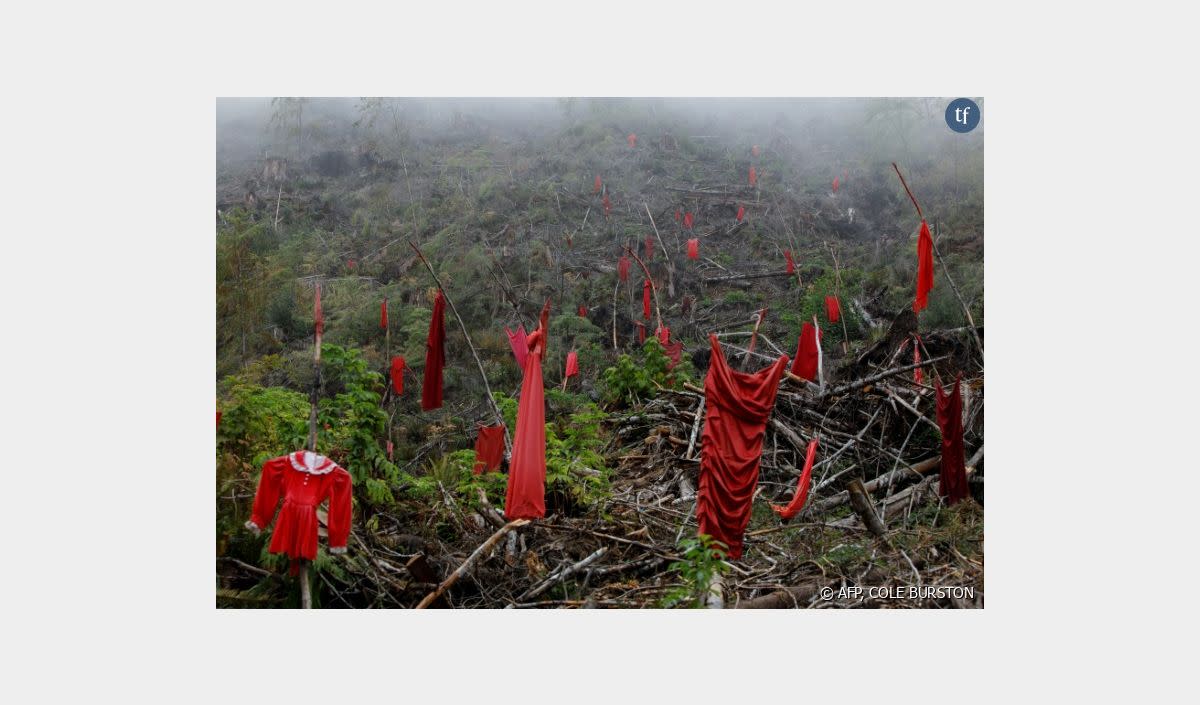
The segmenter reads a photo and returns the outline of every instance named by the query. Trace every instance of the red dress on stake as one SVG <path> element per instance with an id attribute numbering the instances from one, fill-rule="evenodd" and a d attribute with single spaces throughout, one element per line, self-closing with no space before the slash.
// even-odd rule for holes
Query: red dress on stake
<path id="1" fill-rule="evenodd" d="M 825 306 L 827 317 L 830 323 L 835 323 L 839 321 L 840 317 L 840 303 L 836 296 L 825 296 Z"/>
<path id="2" fill-rule="evenodd" d="M 445 362 L 445 329 L 444 322 L 445 300 L 440 288 L 436 296 L 427 339 L 427 348 L 422 395 L 422 409 L 427 411 L 441 407 L 443 402 L 443 370 Z"/>
<path id="3" fill-rule="evenodd" d="M 546 468 L 545 451 L 544 393 L 541 364 L 545 346 L 545 321 L 549 313 L 543 309 L 543 324 L 528 337 L 528 351 L 519 403 L 517 424 L 506 494 L 505 515 L 508 520 L 541 518 L 545 515 L 544 497 Z"/>
<path id="4" fill-rule="evenodd" d="M 582 317 L 586 318 L 588 314 L 588 309 L 586 305 L 582 304 L 578 307 L 578 317 Z"/>
<path id="5" fill-rule="evenodd" d="M 473 471 L 475 475 L 484 472 L 491 472 L 499 469 L 503 457 L 504 445 L 504 427 L 498 424 L 493 426 L 479 426 L 477 441 L 475 447 L 476 459 Z"/>
<path id="6" fill-rule="evenodd" d="M 697 260 L 699 257 L 699 252 L 698 239 L 692 238 L 687 241 L 687 257 L 691 260 Z"/>
<path id="7" fill-rule="evenodd" d="M 344 553 L 350 530 L 352 480 L 348 472 L 323 456 L 309 451 L 297 452 L 268 460 L 263 467 L 247 528 L 256 533 L 272 522 L 281 494 L 284 500 L 269 545 L 269 553 L 285 553 L 289 558 L 313 560 L 317 557 L 318 534 L 317 505 L 329 498 L 328 536 L 331 553 Z"/>
<path id="8" fill-rule="evenodd" d="M 630 133 L 627 137 L 628 144 L 632 148 L 636 148 L 637 141 L 637 137 L 635 133 Z"/>
<path id="9" fill-rule="evenodd" d="M 815 382 L 819 377 L 821 361 L 821 353 L 819 341 L 820 330 L 806 321 L 802 325 L 796 356 L 790 372 L 804 379 Z"/>
<path id="10" fill-rule="evenodd" d="M 694 215 L 690 212 L 686 212 L 684 215 L 684 227 L 689 230 L 692 229 L 694 222 Z"/>
<path id="11" fill-rule="evenodd" d="M 918 268 L 916 292 L 916 296 L 913 306 L 914 312 L 920 312 L 928 306 L 928 292 L 934 287 L 933 272 L 933 244 L 931 235 L 926 221 L 922 218 L 918 239 Z"/>
<path id="12" fill-rule="evenodd" d="M 749 170 L 749 174 L 748 178 L 750 186 L 755 186 L 757 182 L 757 175 L 755 167 L 751 166 Z"/>
<path id="13" fill-rule="evenodd" d="M 790 275 L 795 273 L 795 267 L 793 259 L 790 250 L 785 250 L 784 252 L 786 263 L 786 273 Z"/>
<path id="14" fill-rule="evenodd" d="M 788 363 L 788 356 L 782 356 L 772 365 L 752 374 L 740 373 L 730 369 L 716 337 L 710 334 L 711 360 L 705 382 L 706 416 L 702 439 L 700 478 L 696 511 L 700 532 L 728 545 L 728 556 L 735 560 L 742 556 L 742 536 L 751 514 L 752 500 L 758 477 L 761 452 L 766 423 L 773 407 L 780 380 Z"/>
<path id="15" fill-rule="evenodd" d="M 652 284 L 649 279 L 645 279 L 643 287 L 643 316 L 645 319 L 649 319 L 651 314 L 651 298 Z"/>
<path id="16" fill-rule="evenodd" d="M 600 175 L 596 174 L 594 182 L 594 193 L 600 193 L 602 186 L 602 181 Z"/>
<path id="17" fill-rule="evenodd" d="M 634 322 L 638 329 L 639 345 L 644 344 L 645 340 L 646 333 L 646 329 L 645 325 L 641 322 Z"/>
<path id="18" fill-rule="evenodd" d="M 648 261 L 652 259 L 654 252 L 654 241 L 652 237 L 647 237 L 644 242 L 644 258 Z"/>
<path id="19" fill-rule="evenodd" d="M 627 281 L 629 274 L 631 263 L 627 256 L 622 255 L 618 262 L 618 273 L 620 281 Z"/>
<path id="20" fill-rule="evenodd" d="M 936 383 L 937 398 L 936 402 L 938 423 L 942 433 L 942 439 L 939 493 L 947 499 L 948 504 L 954 504 L 968 496 L 969 492 L 965 470 L 965 454 L 963 442 L 962 411 L 962 403 L 960 391 L 961 377 L 955 380 L 953 391 L 946 395 L 940 383 Z"/>
<path id="21" fill-rule="evenodd" d="M 790 520 L 803 509 L 809 490 L 815 455 L 819 441 L 815 438 L 808 443 L 806 454 L 805 464 L 798 482 L 796 491 L 791 501 L 786 506 L 771 504 L 771 509 L 783 519 Z"/>
<path id="22" fill-rule="evenodd" d="M 515 332 L 510 330 L 506 326 L 505 331 L 509 341 L 516 361 L 519 367 L 523 370 L 527 355 L 527 335 L 522 323 Z"/>
<path id="23" fill-rule="evenodd" d="M 745 210 L 744 206 L 739 206 L 736 216 L 736 220 L 740 223 L 743 219 L 745 214 Z"/>
<path id="24" fill-rule="evenodd" d="M 835 195 L 839 188 L 839 179 L 836 175 L 832 183 L 832 191 Z"/>
<path id="25" fill-rule="evenodd" d="M 394 394 L 399 395 L 403 393 L 403 376 L 406 366 L 406 360 L 401 356 L 394 356 L 391 361 L 390 376 L 391 383 Z"/>
<path id="26" fill-rule="evenodd" d="M 567 356 L 566 360 L 564 377 L 568 378 L 579 375 L 578 356 L 576 351 L 570 351 Z"/>

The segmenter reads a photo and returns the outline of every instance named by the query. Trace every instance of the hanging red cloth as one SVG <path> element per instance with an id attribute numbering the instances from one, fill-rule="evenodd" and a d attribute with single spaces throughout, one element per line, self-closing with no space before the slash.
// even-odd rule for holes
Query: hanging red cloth
<path id="1" fill-rule="evenodd" d="M 381 302 L 380 317 L 380 328 L 384 329 L 388 329 L 388 313 L 387 300 L 386 298 Z"/>
<path id="2" fill-rule="evenodd" d="M 802 472 L 797 484 L 797 488 L 792 499 L 786 506 L 771 504 L 771 509 L 783 519 L 790 520 L 803 509 L 809 490 L 816 451 L 818 446 L 818 440 L 814 437 L 807 446 L 805 462 Z"/>
<path id="3" fill-rule="evenodd" d="M 649 262 L 652 258 L 654 253 L 654 239 L 651 237 L 646 237 L 644 244 L 644 259 Z"/>
<path id="4" fill-rule="evenodd" d="M 699 257 L 699 246 L 698 239 L 692 238 L 687 241 L 687 257 L 691 260 L 697 260 Z"/>
<path id="5" fill-rule="evenodd" d="M 756 168 L 752 165 L 749 170 L 749 174 L 748 178 L 750 186 L 755 186 L 757 182 L 757 177 Z"/>
<path id="6" fill-rule="evenodd" d="M 527 338 L 528 351 L 519 403 L 517 425 L 506 491 L 505 516 L 510 520 L 521 518 L 530 519 L 543 517 L 545 513 L 544 501 L 546 468 L 545 453 L 545 423 L 544 394 L 541 363 L 545 350 L 549 301 L 543 311 L 541 325 Z"/>
<path id="7" fill-rule="evenodd" d="M 664 347 L 669 344 L 670 334 L 669 327 L 661 326 L 656 329 L 655 334 L 659 341 Z"/>
<path id="8" fill-rule="evenodd" d="M 790 275 L 795 273 L 795 267 L 793 259 L 790 250 L 785 250 L 784 254 L 786 261 L 786 273 Z"/>
<path id="9" fill-rule="evenodd" d="M 968 496 L 969 492 L 965 470 L 965 454 L 963 442 L 962 411 L 962 403 L 960 390 L 961 375 L 956 378 L 953 390 L 950 394 L 945 394 L 940 382 L 936 383 L 937 398 L 936 403 L 938 424 L 942 433 L 941 464 L 940 472 L 939 493 L 947 499 L 948 504 L 954 504 Z"/>
<path id="10" fill-rule="evenodd" d="M 792 373 L 804 379 L 811 381 L 817 381 L 819 377 L 821 362 L 820 335 L 819 328 L 806 321 L 802 325 L 796 356 L 791 369 Z"/>
<path id="11" fill-rule="evenodd" d="M 505 331 L 509 341 L 516 361 L 519 368 L 523 370 L 527 355 L 527 335 L 522 323 L 515 332 L 505 327 Z"/>
<path id="12" fill-rule="evenodd" d="M 352 480 L 348 472 L 325 457 L 309 451 L 297 452 L 268 460 L 263 467 L 247 528 L 256 533 L 267 527 L 275 519 L 275 524 L 268 550 L 272 553 L 283 553 L 294 559 L 314 560 L 317 556 L 318 530 L 317 506 L 328 498 L 328 540 L 331 553 L 344 553 L 350 531 Z M 276 518 L 277 505 L 281 496 L 284 500 Z"/>
<path id="13" fill-rule="evenodd" d="M 728 546 L 728 558 L 741 558 L 743 533 L 750 518 L 753 497 L 758 478 L 760 459 L 766 423 L 773 407 L 780 380 L 788 363 L 787 355 L 782 356 L 772 365 L 752 374 L 740 373 L 730 369 L 715 335 L 710 334 L 711 360 L 705 382 L 705 423 L 702 436 L 701 463 L 696 513 L 700 534 L 707 534 Z"/>
<path id="14" fill-rule="evenodd" d="M 576 351 L 573 350 L 568 353 L 566 360 L 564 378 L 568 378 L 579 375 L 578 356 Z"/>
<path id="15" fill-rule="evenodd" d="M 744 206 L 739 205 L 736 215 L 736 219 L 739 223 L 744 219 L 745 214 L 745 210 Z"/>
<path id="16" fill-rule="evenodd" d="M 324 321 L 323 310 L 321 300 L 321 286 L 319 282 L 315 284 L 314 313 L 315 333 L 318 338 L 323 335 L 324 327 Z"/>
<path id="17" fill-rule="evenodd" d="M 588 314 L 588 309 L 586 305 L 582 304 L 578 307 L 578 316 L 586 318 Z"/>
<path id="18" fill-rule="evenodd" d="M 394 445 L 392 441 L 388 440 L 386 444 L 386 451 L 388 460 L 392 462 L 394 455 Z"/>
<path id="19" fill-rule="evenodd" d="M 646 335 L 646 327 L 641 321 L 635 323 L 638 329 L 639 345 L 644 344 Z"/>
<path id="20" fill-rule="evenodd" d="M 495 471 L 500 468 L 504 450 L 504 425 L 497 424 L 493 426 L 479 426 L 477 439 L 475 447 L 476 458 L 472 473 L 477 475 L 482 473 Z"/>
<path id="21" fill-rule="evenodd" d="M 836 296 L 828 295 L 825 298 L 825 307 L 827 318 L 831 323 L 837 323 L 840 318 L 840 302 Z"/>
<path id="22" fill-rule="evenodd" d="M 839 179 L 836 175 L 832 183 L 832 191 L 835 195 L 839 188 Z"/>
<path id="23" fill-rule="evenodd" d="M 428 334 L 421 408 L 426 411 L 441 407 L 443 403 L 443 370 L 445 362 L 445 329 L 444 322 L 445 300 L 443 293 L 439 288 L 436 296 Z"/>
<path id="24" fill-rule="evenodd" d="M 347 261 L 347 265 L 348 269 L 353 270 L 355 270 L 357 265 L 356 260 L 352 259 L 351 259 Z"/>
<path id="25" fill-rule="evenodd" d="M 600 175 L 597 174 L 595 177 L 594 186 L 594 193 L 599 193 L 602 188 L 602 181 Z"/>
<path id="26" fill-rule="evenodd" d="M 913 306 L 914 312 L 919 312 L 928 306 L 928 292 L 934 288 L 933 269 L 933 241 L 926 221 L 922 218 L 918 239 L 918 267 L 916 296 Z"/>
<path id="27" fill-rule="evenodd" d="M 650 318 L 651 306 L 651 298 L 652 284 L 649 279 L 645 279 L 643 287 L 643 316 L 646 320 Z"/>
<path id="28" fill-rule="evenodd" d="M 689 230 L 693 228 L 694 220 L 694 215 L 690 212 L 686 212 L 684 215 L 684 227 Z"/>
<path id="29" fill-rule="evenodd" d="M 914 347 L 913 363 L 918 365 L 921 361 L 920 348 L 920 339 L 918 335 L 914 335 L 913 347 Z M 914 368 L 914 381 L 919 384 L 923 383 L 924 376 L 923 371 L 920 367 Z"/>
<path id="30" fill-rule="evenodd" d="M 665 351 L 670 361 L 668 365 L 668 369 L 673 369 L 680 361 L 683 348 L 683 344 L 678 341 L 674 341 L 665 345 Z"/>
<path id="31" fill-rule="evenodd" d="M 636 148 L 637 141 L 637 137 L 635 133 L 630 133 L 627 137 L 628 144 L 632 148 Z"/>
<path id="32" fill-rule="evenodd" d="M 628 257 L 624 255 L 622 255 L 618 262 L 618 273 L 620 281 L 627 281 L 629 274 L 631 263 Z"/>
<path id="33" fill-rule="evenodd" d="M 760 154 L 760 150 L 758 145 L 753 145 L 751 151 L 753 157 L 758 157 Z"/>
<path id="34" fill-rule="evenodd" d="M 406 360 L 401 356 L 394 356 L 391 361 L 390 374 L 390 379 L 393 391 L 395 395 L 399 395 L 403 393 L 403 376 L 406 366 Z"/>

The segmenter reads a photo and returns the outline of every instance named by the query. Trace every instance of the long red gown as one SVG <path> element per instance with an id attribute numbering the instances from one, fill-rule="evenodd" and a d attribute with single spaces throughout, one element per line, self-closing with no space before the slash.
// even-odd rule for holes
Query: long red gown
<path id="1" fill-rule="evenodd" d="M 705 381 L 706 415 L 702 438 L 701 461 L 697 507 L 699 533 L 707 534 L 728 546 L 728 558 L 740 559 L 743 549 L 743 534 L 750 518 L 754 493 L 757 482 L 766 423 L 773 407 L 780 380 L 788 364 L 788 356 L 782 356 L 773 364 L 752 374 L 742 373 L 730 369 L 716 337 L 710 334 L 711 360 Z"/>
<path id="2" fill-rule="evenodd" d="M 518 417 L 506 493 L 505 515 L 509 520 L 541 518 L 545 515 L 545 492 L 546 458 L 544 391 L 541 363 L 545 350 L 546 325 L 548 321 L 549 302 L 543 309 L 540 327 L 528 336 L 528 350 L 518 410 Z"/>
<path id="3" fill-rule="evenodd" d="M 316 559 L 318 535 L 317 505 L 329 499 L 328 538 L 331 553 L 344 552 L 350 531 L 352 482 L 348 472 L 324 456 L 308 451 L 298 451 L 266 461 L 264 465 L 247 527 L 257 531 L 276 521 L 269 548 L 270 553 L 283 553 L 294 559 Z M 283 503 L 276 519 L 276 507 L 282 494 Z"/>

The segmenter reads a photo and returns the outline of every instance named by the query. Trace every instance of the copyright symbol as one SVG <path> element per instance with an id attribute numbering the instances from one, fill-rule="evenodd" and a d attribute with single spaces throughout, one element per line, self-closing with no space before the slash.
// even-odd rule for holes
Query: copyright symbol
<path id="1" fill-rule="evenodd" d="M 833 598 L 834 592 L 832 588 L 829 587 L 825 587 L 820 590 L 820 595 L 823 600 L 829 600 Z"/>

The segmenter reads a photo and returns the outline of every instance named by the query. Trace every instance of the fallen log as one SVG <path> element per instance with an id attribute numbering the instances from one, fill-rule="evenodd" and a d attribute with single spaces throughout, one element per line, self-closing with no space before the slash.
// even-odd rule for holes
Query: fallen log
<path id="1" fill-rule="evenodd" d="M 518 519 L 510 522 L 497 531 L 482 544 L 443 582 L 417 605 L 415 609 L 425 609 L 443 594 L 464 575 L 468 572 L 481 557 L 486 554 L 511 530 L 531 523 L 526 519 Z"/>
<path id="2" fill-rule="evenodd" d="M 821 586 L 816 582 L 803 585 L 781 589 L 749 600 L 740 601 L 733 605 L 734 609 L 784 609 L 806 607 L 817 593 Z"/>
<path id="3" fill-rule="evenodd" d="M 537 584 L 516 598 L 515 603 L 522 603 L 540 595 L 552 587 L 555 583 L 564 581 L 570 576 L 586 567 L 600 558 L 607 552 L 608 547 L 602 547 L 575 564 L 559 568 Z"/>
<path id="4" fill-rule="evenodd" d="M 886 538 L 887 527 L 874 510 L 870 498 L 865 489 L 861 479 L 855 478 L 848 485 L 849 502 L 856 514 L 866 527 L 877 537 Z"/>

